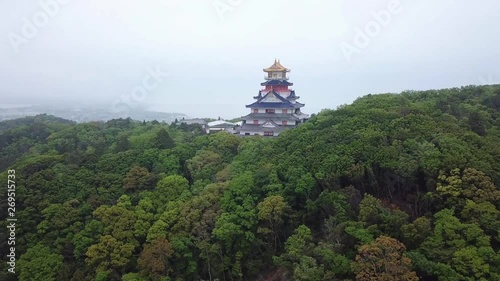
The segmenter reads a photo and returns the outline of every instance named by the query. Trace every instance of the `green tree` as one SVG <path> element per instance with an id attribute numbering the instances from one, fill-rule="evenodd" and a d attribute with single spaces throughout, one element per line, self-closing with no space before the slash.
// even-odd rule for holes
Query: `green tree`
<path id="1" fill-rule="evenodd" d="M 452 259 L 454 252 L 469 245 L 477 247 L 486 247 L 490 246 L 489 237 L 485 235 L 481 228 L 476 224 L 464 224 L 455 216 L 453 210 L 448 209 L 444 209 L 434 215 L 435 218 L 434 229 L 431 235 L 421 244 L 420 248 L 426 255 L 428 257 L 436 261 L 447 263 Z"/>
<path id="2" fill-rule="evenodd" d="M 500 242 L 500 212 L 492 203 L 488 202 L 475 203 L 473 200 L 468 200 L 464 208 L 461 213 L 461 217 L 470 223 L 474 223 L 480 226 L 485 232 L 487 234 L 494 239 Z"/>
<path id="3" fill-rule="evenodd" d="M 469 118 L 469 125 L 471 130 L 481 136 L 482 136 L 486 135 L 486 129 L 485 122 L 483 118 L 479 112 L 475 111 L 474 111 L 470 113 Z"/>
<path id="4" fill-rule="evenodd" d="M 101 234 L 103 227 L 102 223 L 97 220 L 91 220 L 85 224 L 85 228 L 73 236 L 72 241 L 74 247 L 74 251 L 73 251 L 75 258 L 80 259 L 86 252 L 88 248 L 93 244 L 97 243 L 99 235 Z"/>
<path id="5" fill-rule="evenodd" d="M 284 220 L 288 214 L 291 210 L 286 202 L 283 197 L 277 195 L 275 196 L 270 196 L 266 198 L 261 202 L 257 205 L 258 213 L 258 217 L 261 222 L 262 227 L 258 228 L 257 232 L 267 235 L 270 239 L 275 251 L 277 250 L 277 246 L 281 244 L 280 237 L 280 233 L 283 233 L 283 226 Z"/>
<path id="6" fill-rule="evenodd" d="M 366 193 L 365 196 L 360 203 L 359 221 L 364 223 L 365 228 L 375 234 L 382 233 L 388 235 L 390 234 L 399 238 L 401 227 L 406 224 L 409 216 L 404 212 L 397 209 L 389 209 L 382 206 L 382 202 L 378 199 Z"/>
<path id="7" fill-rule="evenodd" d="M 159 210 L 163 210 L 166 204 L 171 201 L 175 201 L 181 199 L 187 199 L 190 195 L 189 187 L 189 183 L 186 178 L 178 175 L 171 175 L 163 178 L 158 182 L 155 189 L 152 194 L 155 197 L 151 198 L 151 199 L 155 207 Z"/>
<path id="8" fill-rule="evenodd" d="M 130 169 L 123 181 L 123 189 L 127 192 L 132 192 L 144 190 L 148 189 L 152 189 L 155 185 L 156 179 L 154 175 L 148 172 L 148 170 L 142 167 L 135 166 Z"/>
<path id="9" fill-rule="evenodd" d="M 221 170 L 224 166 L 224 161 L 221 155 L 215 152 L 207 150 L 199 150 L 194 157 L 186 161 L 187 168 L 193 180 L 206 180 L 215 181 L 215 176 L 217 172 Z"/>
<path id="10" fill-rule="evenodd" d="M 36 245 L 28 249 L 27 252 L 22 255 L 19 260 L 18 265 L 20 273 L 19 276 L 19 280 L 24 281 L 36 280 L 45 281 L 51 281 L 56 280 L 56 275 L 59 268 L 63 263 L 63 259 L 62 255 L 56 253 L 52 253 L 50 249 L 46 246 L 41 244 L 36 244 Z"/>
<path id="11" fill-rule="evenodd" d="M 477 203 L 488 202 L 499 205 L 500 199 L 500 190 L 496 188 L 490 177 L 487 176 L 482 172 L 472 168 L 467 168 L 462 172 L 458 169 L 451 170 L 449 175 L 441 173 L 439 177 L 439 181 L 436 188 L 437 193 L 444 199 L 446 206 L 461 209 L 465 206 L 467 198 Z"/>
<path id="12" fill-rule="evenodd" d="M 324 272 L 323 267 L 318 265 L 317 262 L 314 258 L 308 256 L 304 256 L 300 258 L 300 259 L 293 272 L 293 276 L 294 280 L 301 281 L 308 281 L 323 280 Z"/>
<path id="13" fill-rule="evenodd" d="M 159 238 L 154 240 L 150 243 L 145 245 L 139 257 L 138 261 L 139 269 L 147 275 L 153 278 L 160 276 L 168 276 L 172 270 L 170 264 L 169 258 L 173 255 L 173 250 L 171 245 L 168 240 L 163 238 Z"/>
<path id="14" fill-rule="evenodd" d="M 122 276 L 122 281 L 147 281 L 150 280 L 146 277 L 142 276 L 138 273 L 128 273 Z"/>
<path id="15" fill-rule="evenodd" d="M 426 280 L 426 278 L 442 281 L 451 281 L 462 280 L 465 278 L 458 274 L 450 265 L 438 262 L 433 261 L 428 259 L 421 253 L 417 251 L 408 251 L 408 257 L 412 259 L 412 264 L 421 279 Z"/>
<path id="16" fill-rule="evenodd" d="M 410 280 L 417 281 L 418 278 L 415 272 L 411 270 L 411 261 L 405 254 L 406 246 L 397 240 L 386 236 L 380 236 L 372 243 L 361 246 L 358 250 L 355 261 L 353 264 L 353 269 L 356 274 L 356 280 L 362 281 L 366 280 L 372 281 L 377 280 L 384 281 L 397 280 L 406 281 Z"/>
<path id="17" fill-rule="evenodd" d="M 432 235 L 425 240 L 421 245 L 420 250 L 431 260 L 450 265 L 453 270 L 464 276 L 465 280 L 476 280 L 471 278 L 474 276 L 480 280 L 494 280 L 499 277 L 497 268 L 500 268 L 500 260 L 490 244 L 490 239 L 477 224 L 472 224 L 462 223 L 454 214 L 453 210 L 445 209 L 435 214 L 435 226 Z"/>
<path id="18" fill-rule="evenodd" d="M 156 134 L 153 140 L 153 145 L 155 148 L 162 149 L 169 149 L 174 147 L 175 145 L 174 141 L 168 132 L 163 128 L 161 128 Z"/>
<path id="19" fill-rule="evenodd" d="M 301 257 L 306 256 L 310 256 L 314 247 L 314 245 L 311 231 L 308 227 L 304 225 L 300 225 L 294 232 L 294 234 L 289 237 L 285 243 L 285 251 L 282 255 L 278 257 L 274 257 L 275 264 L 285 266 L 289 268 L 293 268 L 296 264 L 300 262 Z"/>
<path id="20" fill-rule="evenodd" d="M 135 248 L 133 244 L 120 241 L 116 239 L 110 235 L 106 235 L 101 237 L 99 243 L 93 245 L 89 247 L 86 253 L 87 258 L 86 261 L 90 266 L 95 266 L 100 271 L 105 271 L 111 269 L 120 269 L 124 267 L 128 263 L 129 263 Z"/>
<path id="21" fill-rule="evenodd" d="M 75 231 L 80 231 L 71 226 L 80 219 L 80 212 L 77 208 L 80 203 L 78 200 L 73 200 L 62 204 L 52 204 L 41 212 L 44 218 L 44 219 L 37 227 L 38 233 L 43 234 L 49 241 L 57 241 L 54 246 L 65 246 L 69 241 L 65 237 L 73 235 Z"/>
<path id="22" fill-rule="evenodd" d="M 425 217 L 419 217 L 411 223 L 402 226 L 401 229 L 402 235 L 406 244 L 413 247 L 417 247 L 421 243 L 431 234 L 432 230 L 432 224 L 431 220 Z"/>
<path id="23" fill-rule="evenodd" d="M 121 152 L 129 150 L 131 147 L 131 145 L 127 134 L 123 133 L 121 133 L 120 135 L 119 133 L 117 140 L 116 139 L 116 144 L 115 151 L 117 152 Z"/>
<path id="24" fill-rule="evenodd" d="M 245 263 L 247 257 L 252 251 L 255 243 L 259 243 L 255 234 L 258 222 L 256 203 L 258 198 L 255 193 L 254 186 L 254 179 L 250 171 L 242 174 L 230 181 L 220 200 L 220 204 L 222 212 L 215 222 L 215 227 L 212 232 L 213 236 L 218 240 L 226 256 L 226 260 L 230 261 L 225 264 L 227 268 L 231 273 L 234 278 L 241 278 L 242 270 L 241 265 Z"/>
<path id="25" fill-rule="evenodd" d="M 121 198 L 122 202 L 119 201 L 117 205 L 111 206 L 103 205 L 94 211 L 94 216 L 102 222 L 103 226 L 103 235 L 110 235 L 114 238 L 119 240 L 137 244 L 134 234 L 134 229 L 137 217 L 130 204 L 128 196 L 124 195 Z"/>
<path id="26" fill-rule="evenodd" d="M 494 252 L 491 248 L 477 248 L 473 246 L 469 246 L 458 250 L 453 254 L 453 257 L 451 263 L 456 271 L 463 276 L 467 276 L 464 279 L 468 281 L 479 280 L 497 280 L 500 278 L 500 274 L 490 271 L 493 269 L 489 263 L 489 262 L 496 258 L 496 261 L 499 261 L 498 254 Z"/>

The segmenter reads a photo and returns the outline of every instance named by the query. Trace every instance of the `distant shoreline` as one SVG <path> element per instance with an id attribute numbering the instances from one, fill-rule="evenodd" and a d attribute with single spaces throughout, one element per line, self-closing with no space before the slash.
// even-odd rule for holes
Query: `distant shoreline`
<path id="1" fill-rule="evenodd" d="M 26 108 L 33 107 L 33 105 L 31 104 L 0 104 L 0 109 L 4 109 L 21 108 Z"/>

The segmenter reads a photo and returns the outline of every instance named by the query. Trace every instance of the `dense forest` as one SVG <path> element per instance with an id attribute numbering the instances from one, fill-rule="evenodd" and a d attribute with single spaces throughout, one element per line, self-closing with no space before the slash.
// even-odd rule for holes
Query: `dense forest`
<path id="1" fill-rule="evenodd" d="M 8 263 L 2 262 L 0 280 L 97 280 L 151 281 L 184 280 L 361 280 L 500 280 L 500 107 L 500 84 L 425 91 L 408 91 L 398 94 L 367 95 L 334 110 L 323 110 L 305 123 L 274 138 L 241 137 L 222 132 L 206 136 L 198 126 L 135 121 L 126 119 L 78 124 L 46 115 L 0 122 L 0 179 L 6 184 L 9 170 L 16 170 L 16 274 L 8 273 Z M 7 193 L 4 189 L 1 196 L 1 229 L 7 228 Z M 0 233 L 0 250 L 4 259 L 9 251 L 7 232 Z"/>

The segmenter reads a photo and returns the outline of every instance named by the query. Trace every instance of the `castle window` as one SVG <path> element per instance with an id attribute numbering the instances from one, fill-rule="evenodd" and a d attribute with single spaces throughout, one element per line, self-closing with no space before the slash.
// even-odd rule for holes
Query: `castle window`
<path id="1" fill-rule="evenodd" d="M 259 124 L 259 121 L 257 120 L 253 120 L 253 124 Z"/>
<path id="2" fill-rule="evenodd" d="M 282 125 L 287 125 L 287 120 L 282 120 Z"/>
<path id="3" fill-rule="evenodd" d="M 270 131 L 265 131 L 264 134 L 264 136 L 274 136 L 274 132 Z"/>
<path id="4" fill-rule="evenodd" d="M 274 114 L 275 113 L 275 109 L 266 109 L 266 113 L 269 113 Z"/>
<path id="5" fill-rule="evenodd" d="M 282 113 L 285 114 L 289 113 L 288 112 L 288 110 L 286 109 L 282 109 Z"/>
<path id="6" fill-rule="evenodd" d="M 259 113 L 259 109 L 253 109 L 253 113 Z"/>

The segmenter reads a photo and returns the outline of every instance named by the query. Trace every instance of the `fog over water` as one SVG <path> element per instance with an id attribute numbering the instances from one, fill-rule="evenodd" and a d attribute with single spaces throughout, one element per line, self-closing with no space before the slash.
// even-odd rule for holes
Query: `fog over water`
<path id="1" fill-rule="evenodd" d="M 500 25 L 498 21 L 500 2 L 492 0 L 476 1 L 342 0 L 271 0 L 173 0 L 122 1 L 114 0 L 44 0 L 40 1 L 0 1 L 0 104 L 23 104 L 48 103 L 63 107 L 75 105 L 101 107 L 107 110 L 122 110 L 129 107 L 141 107 L 170 112 L 182 112 L 194 117 L 215 117 L 232 118 L 247 114 L 245 104 L 249 104 L 257 93 L 264 76 L 262 69 L 271 65 L 277 57 L 285 67 L 291 68 L 290 80 L 305 106 L 303 111 L 309 113 L 351 102 L 360 96 L 371 93 L 398 92 L 409 89 L 420 90 L 478 84 L 500 83 Z"/>

